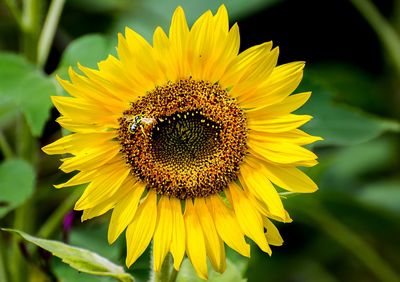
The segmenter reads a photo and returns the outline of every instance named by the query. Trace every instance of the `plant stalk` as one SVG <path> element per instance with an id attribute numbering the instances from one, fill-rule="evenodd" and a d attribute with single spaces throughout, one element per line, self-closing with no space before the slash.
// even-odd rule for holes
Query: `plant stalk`
<path id="1" fill-rule="evenodd" d="M 55 233 L 62 223 L 62 220 L 65 214 L 70 210 L 71 210 L 74 204 L 79 197 L 81 193 L 80 189 L 77 189 L 69 195 L 67 199 L 65 199 L 51 215 L 47 218 L 46 222 L 42 225 L 37 234 L 38 237 L 45 238 L 45 239 L 49 238 Z"/>
<path id="2" fill-rule="evenodd" d="M 169 282 L 175 282 L 178 274 L 178 272 L 179 271 L 175 270 L 176 269 L 172 267 L 171 274 L 170 272 Z"/>
<path id="3" fill-rule="evenodd" d="M 386 49 L 390 58 L 391 58 L 394 67 L 400 76 L 400 39 L 399 35 L 391 24 L 383 17 L 379 11 L 370 0 L 350 0 L 353 4 L 359 11 L 375 31 Z"/>
<path id="4" fill-rule="evenodd" d="M 54 37 L 58 24 L 61 15 L 65 0 L 53 0 L 50 5 L 40 36 L 38 43 L 37 52 L 38 50 L 37 58 L 37 62 L 40 67 L 44 66 L 47 60 Z"/>
<path id="5" fill-rule="evenodd" d="M 22 36 L 21 41 L 22 51 L 26 58 L 35 64 L 37 63 L 37 46 L 40 24 L 41 12 L 42 4 L 42 0 L 23 0 L 22 23 Z"/>
<path id="6" fill-rule="evenodd" d="M 153 268 L 150 278 L 149 282 L 175 282 L 178 274 L 178 272 L 174 269 L 173 264 L 172 256 L 168 253 L 166 257 L 165 257 L 161 267 L 161 270 L 159 272 L 155 272 Z M 151 265 L 154 261 L 153 252 L 154 245 L 152 243 L 151 248 L 151 252 L 150 261 Z"/>
<path id="7" fill-rule="evenodd" d="M 7 140 L 5 137 L 3 132 L 1 130 L 0 132 L 0 149 L 2 152 L 5 159 L 11 159 L 14 155 L 13 151 L 12 151 L 11 147 L 7 141 Z"/>
<path id="8" fill-rule="evenodd" d="M 6 281 L 8 281 L 7 277 L 5 261 L 4 260 L 4 256 L 6 254 L 2 252 L 6 250 L 6 248 L 4 245 L 2 234 L 0 234 L 0 281 L 8 282 Z"/>
<path id="9" fill-rule="evenodd" d="M 365 242 L 360 236 L 338 220 L 333 216 L 316 201 L 308 200 L 307 208 L 303 209 L 298 209 L 298 211 L 303 213 L 316 222 L 326 233 L 354 255 L 356 257 L 374 274 L 379 281 L 396 282 L 400 281 L 399 275 L 380 257 L 378 253 Z"/>
<path id="10" fill-rule="evenodd" d="M 17 24 L 19 29 L 21 30 L 23 29 L 23 25 L 20 11 L 18 9 L 14 1 L 10 0 L 5 0 L 5 3 L 12 16 Z"/>

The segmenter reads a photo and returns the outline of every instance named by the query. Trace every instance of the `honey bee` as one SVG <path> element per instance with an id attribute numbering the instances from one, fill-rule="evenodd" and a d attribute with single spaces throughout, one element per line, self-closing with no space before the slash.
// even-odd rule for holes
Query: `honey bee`
<path id="1" fill-rule="evenodd" d="M 130 133 L 135 134 L 137 130 L 137 129 L 139 126 L 141 130 L 144 135 L 146 136 L 146 134 L 144 130 L 144 126 L 153 124 L 156 120 L 153 118 L 145 117 L 144 114 L 139 114 L 141 115 L 137 115 L 131 118 L 132 122 L 130 124 L 129 122 L 129 127 L 128 129 Z"/>

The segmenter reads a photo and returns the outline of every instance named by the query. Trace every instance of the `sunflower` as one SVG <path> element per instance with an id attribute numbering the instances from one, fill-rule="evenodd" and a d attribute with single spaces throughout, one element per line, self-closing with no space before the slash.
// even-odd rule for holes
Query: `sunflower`
<path id="1" fill-rule="evenodd" d="M 112 243 L 126 230 L 127 266 L 131 266 L 153 241 L 154 270 L 159 271 L 166 255 L 171 253 L 177 271 L 186 253 L 198 275 L 207 278 L 207 256 L 215 270 L 222 273 L 226 268 L 225 244 L 244 256 L 249 257 L 251 248 L 245 237 L 254 241 L 264 252 L 271 254 L 270 245 L 281 245 L 283 241 L 272 221 L 291 222 L 290 217 L 284 208 L 277 188 L 295 192 L 314 192 L 318 187 L 297 167 L 317 165 L 317 155 L 302 147 L 321 138 L 308 135 L 298 128 L 310 120 L 312 116 L 291 114 L 309 99 L 310 92 L 291 95 L 301 80 L 305 62 L 293 62 L 277 66 L 279 48 L 272 48 L 272 42 L 260 44 L 239 53 L 240 37 L 237 23 L 230 28 L 226 8 L 222 5 L 214 16 L 210 11 L 205 13 L 189 28 L 182 8 L 175 9 L 168 36 L 159 26 L 154 32 L 152 45 L 132 29 L 126 28 L 125 36 L 118 36 L 118 57 L 110 55 L 106 60 L 99 62 L 97 71 L 77 64 L 83 75 L 69 69 L 70 81 L 58 79 L 62 86 L 72 97 L 52 96 L 52 101 L 61 114 L 57 122 L 72 133 L 42 148 L 48 154 L 65 154 L 60 169 L 66 173 L 77 172 L 68 182 L 55 186 L 59 188 L 83 184 L 88 184 L 74 208 L 83 211 L 82 220 L 93 218 L 112 210 L 107 239 Z"/>

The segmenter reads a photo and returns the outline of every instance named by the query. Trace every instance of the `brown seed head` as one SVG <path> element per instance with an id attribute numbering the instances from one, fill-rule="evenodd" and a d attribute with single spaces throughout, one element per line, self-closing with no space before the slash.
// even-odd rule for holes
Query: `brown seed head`
<path id="1" fill-rule="evenodd" d="M 237 179 L 240 164 L 246 152 L 246 119 L 244 114 L 237 104 L 219 84 L 214 84 L 204 81 L 197 81 L 190 78 L 157 87 L 133 103 L 120 119 L 119 140 L 122 147 L 121 151 L 131 168 L 132 173 L 142 181 L 146 183 L 149 189 L 154 189 L 158 194 L 170 196 L 182 199 L 208 196 L 222 191 L 227 187 L 228 183 Z"/>

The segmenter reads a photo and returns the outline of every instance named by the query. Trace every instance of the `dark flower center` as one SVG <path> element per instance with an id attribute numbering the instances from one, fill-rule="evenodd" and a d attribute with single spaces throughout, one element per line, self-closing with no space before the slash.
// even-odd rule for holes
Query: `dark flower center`
<path id="1" fill-rule="evenodd" d="M 189 112 L 185 113 L 176 113 L 169 117 L 164 117 L 152 130 L 152 152 L 156 161 L 171 169 L 184 171 L 188 168 L 202 166 L 205 162 L 212 161 L 213 155 L 219 150 L 219 135 L 220 129 L 219 125 L 205 117 L 197 112 Z"/>
<path id="2" fill-rule="evenodd" d="M 236 101 L 229 97 L 228 93 L 217 84 L 213 84 L 203 81 L 195 81 L 190 78 L 156 88 L 131 104 L 131 108 L 126 111 L 120 119 L 119 139 L 122 154 L 131 168 L 132 174 L 145 183 L 149 189 L 154 189 L 158 194 L 171 196 L 182 199 L 198 197 L 205 197 L 223 191 L 231 181 L 236 180 L 240 164 L 246 152 L 246 119 L 241 109 L 237 106 Z"/>

